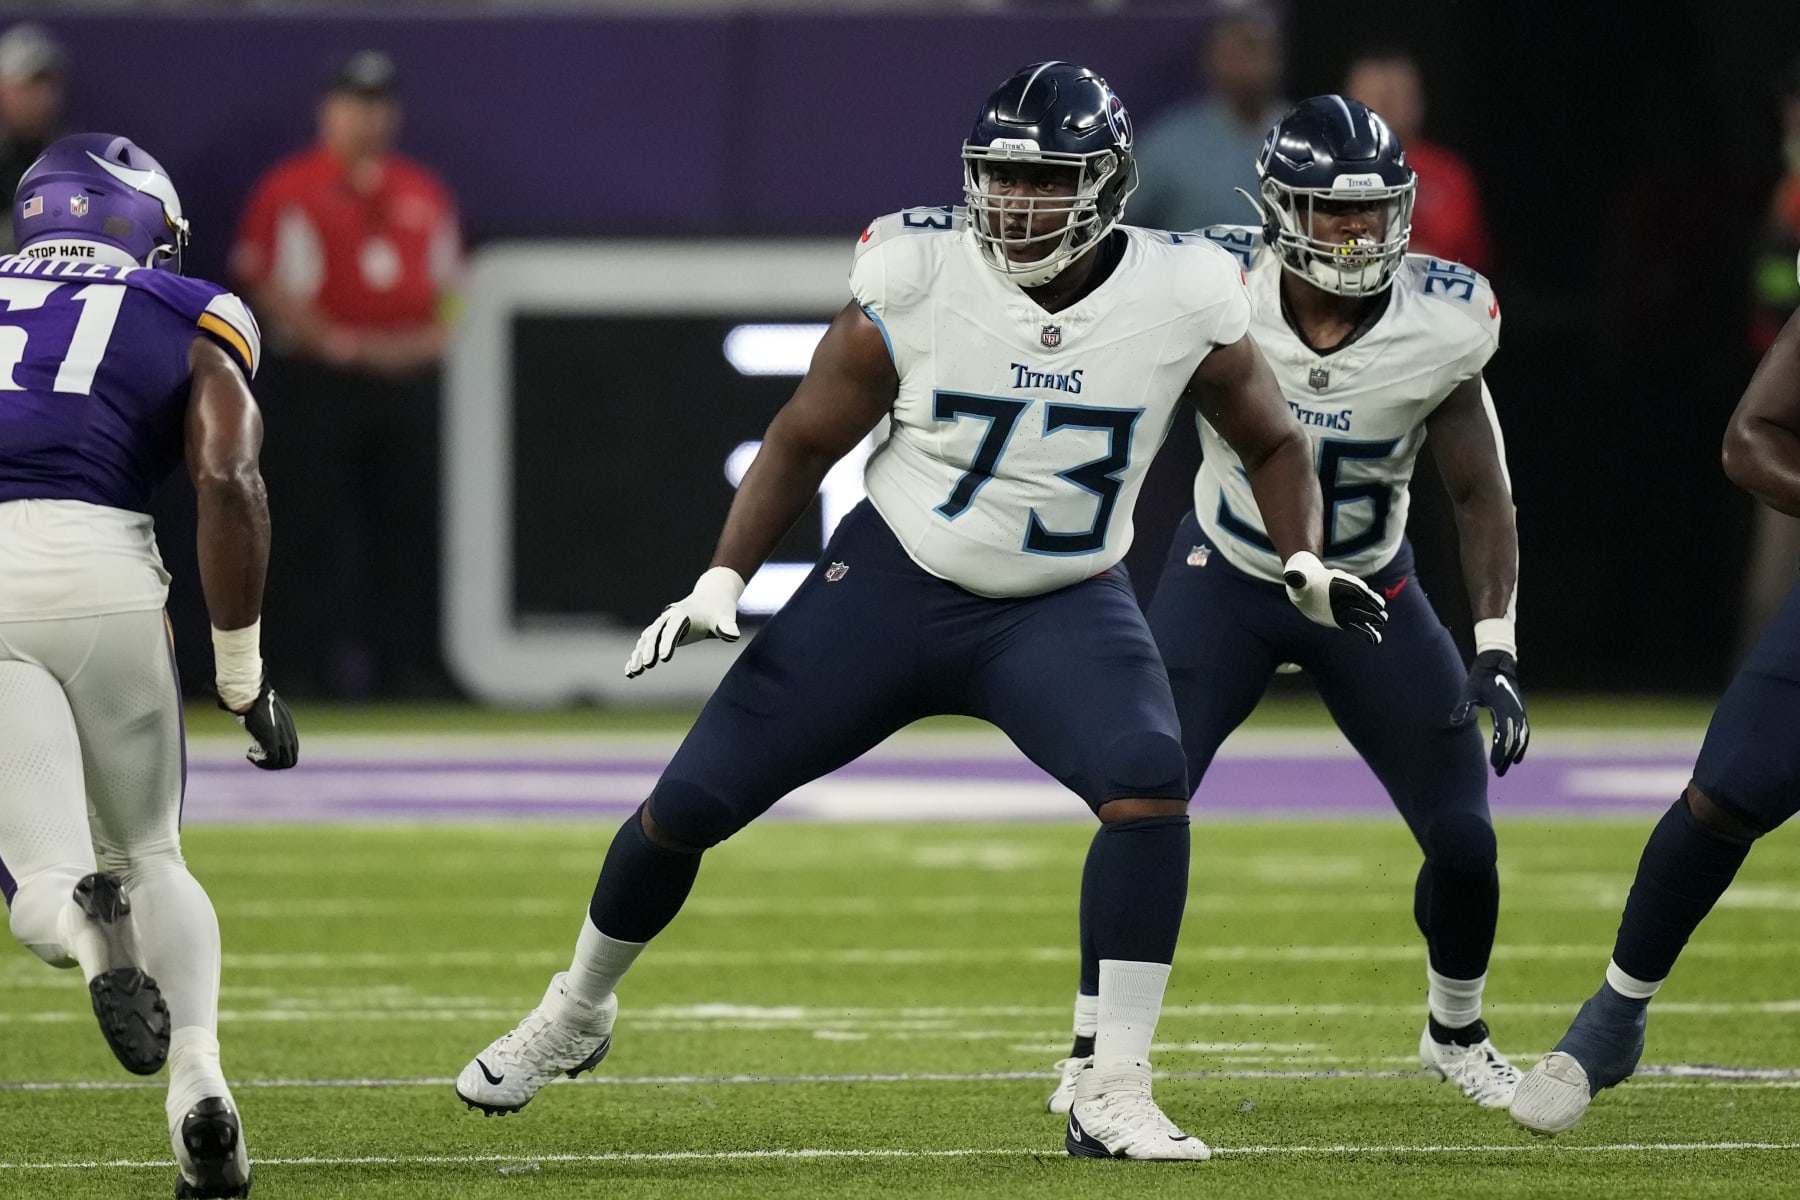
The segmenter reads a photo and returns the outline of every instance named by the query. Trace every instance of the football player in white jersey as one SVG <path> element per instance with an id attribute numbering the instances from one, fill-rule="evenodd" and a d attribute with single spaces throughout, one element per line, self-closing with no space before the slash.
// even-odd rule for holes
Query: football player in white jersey
<path id="1" fill-rule="evenodd" d="M 1190 786 L 1198 788 L 1221 741 L 1249 715 L 1282 663 L 1308 671 L 1339 727 L 1385 786 L 1425 855 L 1415 890 L 1415 918 L 1427 942 L 1427 1023 L 1420 1042 L 1421 1062 L 1484 1107 L 1506 1107 L 1519 1074 L 1493 1046 L 1481 1017 L 1482 991 L 1496 925 L 1499 887 L 1476 706 L 1493 713 L 1492 767 L 1501 774 L 1525 754 L 1529 731 L 1518 685 L 1513 619 L 1518 545 L 1501 436 L 1481 374 L 1498 341 L 1499 309 L 1485 279 L 1463 265 L 1405 254 L 1415 177 L 1389 127 L 1357 101 L 1326 95 L 1299 104 L 1274 126 L 1258 161 L 1263 227 L 1213 227 L 1187 236 L 1229 249 L 1245 268 L 1252 305 L 1251 331 L 1312 443 L 1324 500 L 1326 565 L 1362 577 L 1385 595 L 1390 615 L 1382 645 L 1315 637 L 1284 600 L 1282 561 L 1239 454 L 1210 419 L 1201 421 L 1204 461 L 1195 484 L 1195 510 L 1178 529 L 1148 614 L 1180 712 Z M 1452 640 L 1417 585 L 1405 532 L 1409 481 L 1422 444 L 1429 444 L 1455 508 L 1463 567 L 1475 616 L 1476 659 L 1467 673 Z M 1084 958 L 1072 1051 L 1048 1107 L 1065 1110 L 1091 1051 L 1096 968 Z"/>
<path id="2" fill-rule="evenodd" d="M 914 719 L 944 712 L 986 717 L 1090 805 L 1102 821 L 1083 872 L 1082 937 L 1100 960 L 1096 1062 L 1074 1100 L 1064 1144 L 1072 1155 L 1196 1161 L 1210 1152 L 1167 1118 L 1151 1097 L 1148 1055 L 1180 924 L 1189 855 L 1185 769 L 1168 681 L 1119 562 L 1131 539 L 1130 511 L 1150 458 L 1188 398 L 1239 452 L 1301 618 L 1379 638 L 1384 605 L 1359 579 L 1320 564 L 1319 490 L 1308 443 L 1246 331 L 1250 310 L 1236 262 L 1213 245 L 1119 225 L 1135 176 L 1129 120 L 1120 101 L 1092 71 L 1056 61 L 1022 69 L 987 99 L 964 151 L 966 210 L 914 209 L 877 220 L 861 237 L 850 274 L 853 299 L 834 319 L 794 397 L 775 418 L 733 503 L 710 569 L 644 633 L 625 668 L 633 677 L 703 637 L 737 638 L 736 603 L 748 579 L 810 502 L 827 470 L 879 424 L 889 432 L 867 467 L 869 500 L 844 518 L 814 572 L 732 666 L 647 800 L 612 842 L 570 964 L 523 1022 L 479 1053 L 457 1079 L 458 1095 L 486 1113 L 517 1111 L 552 1077 L 591 1069 L 609 1049 L 619 979 L 683 904 L 703 855 L 794 789 L 853 759 Z"/>

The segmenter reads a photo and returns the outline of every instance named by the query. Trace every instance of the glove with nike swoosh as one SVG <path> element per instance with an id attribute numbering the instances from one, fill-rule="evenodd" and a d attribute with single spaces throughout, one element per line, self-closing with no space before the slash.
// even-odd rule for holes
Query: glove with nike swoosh
<path id="1" fill-rule="evenodd" d="M 1451 726 L 1458 729 L 1473 720 L 1476 706 L 1488 709 L 1493 721 L 1493 735 L 1490 762 L 1497 776 L 1503 776 L 1511 765 L 1523 760 L 1529 741 L 1530 729 L 1518 682 L 1518 665 L 1513 655 L 1503 650 L 1491 649 L 1477 654 L 1462 689 L 1459 702 L 1450 719 Z"/>
<path id="2" fill-rule="evenodd" d="M 241 712 L 230 708 L 221 698 L 218 707 L 232 715 L 254 742 L 246 753 L 246 760 L 263 770 L 281 770 L 293 767 L 298 760 L 298 739 L 293 717 L 286 703 L 277 696 L 265 677 L 255 699 L 249 707 Z"/>
<path id="3" fill-rule="evenodd" d="M 746 588 L 745 580 L 735 571 L 725 566 L 715 566 L 700 576 L 689 596 L 670 605 L 641 634 L 626 665 L 625 674 L 632 679 L 662 662 L 669 661 L 678 647 L 714 637 L 727 642 L 736 641 L 740 635 L 737 623 L 737 603 Z"/>
<path id="4" fill-rule="evenodd" d="M 1342 570 L 1327 568 L 1315 554 L 1304 551 L 1291 555 L 1282 568 L 1288 597 L 1302 613 L 1317 624 L 1352 631 L 1374 644 L 1379 644 L 1388 618 L 1385 600 L 1356 576 Z"/>

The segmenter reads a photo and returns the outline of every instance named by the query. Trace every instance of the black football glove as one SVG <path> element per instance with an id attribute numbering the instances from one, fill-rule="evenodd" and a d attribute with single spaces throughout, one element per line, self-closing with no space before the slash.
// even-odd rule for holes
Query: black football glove
<path id="1" fill-rule="evenodd" d="M 1477 706 L 1488 710 L 1493 720 L 1493 735 L 1490 762 L 1497 776 L 1503 776 L 1510 766 L 1523 760 L 1529 741 L 1530 729 L 1518 681 L 1518 664 L 1511 654 L 1501 650 L 1488 650 L 1477 655 L 1461 691 L 1460 700 L 1450 717 L 1452 727 L 1460 728 L 1474 719 L 1474 711 Z"/>
<path id="2" fill-rule="evenodd" d="M 295 766 L 298 758 L 298 741 L 294 721 L 289 707 L 273 690 L 265 677 L 255 700 L 249 708 L 241 712 L 230 709 L 221 698 L 218 703 L 221 709 L 231 714 L 250 736 L 253 743 L 246 753 L 246 760 L 263 770 L 282 770 Z"/>
<path id="3" fill-rule="evenodd" d="M 1375 644 L 1379 644 L 1388 616 L 1384 599 L 1357 577 L 1345 571 L 1328 568 L 1313 554 L 1303 551 L 1290 556 L 1284 566 L 1284 581 L 1289 598 L 1308 618 L 1318 624 L 1350 631 Z"/>

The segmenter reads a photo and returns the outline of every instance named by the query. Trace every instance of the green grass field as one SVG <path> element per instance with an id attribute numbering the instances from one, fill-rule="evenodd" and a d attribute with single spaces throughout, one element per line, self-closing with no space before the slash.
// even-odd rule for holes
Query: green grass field
<path id="1" fill-rule="evenodd" d="M 1217 1148 L 1213 1162 L 1181 1166 L 1071 1160 L 1041 1103 L 1065 1040 L 1074 976 L 1075 885 L 1088 834 L 1081 824 L 952 826 L 760 824 L 710 856 L 688 909 L 627 980 L 614 1052 L 595 1078 L 547 1089 L 519 1116 L 486 1120 L 457 1103 L 448 1081 L 477 1050 L 524 1014 L 565 959 L 611 827 L 555 825 L 191 829 L 187 856 L 218 902 L 226 945 L 222 1036 L 255 1159 L 257 1197 L 877 1196 L 1778 1196 L 1800 1191 L 1800 1016 L 1800 838 L 1785 830 L 1763 843 L 1654 1006 L 1646 1063 L 1788 1068 L 1788 1079 L 1641 1078 L 1602 1098 L 1578 1133 L 1546 1143 L 1418 1072 L 1414 1052 L 1422 1017 L 1422 952 L 1409 915 L 1415 855 L 1398 820 L 1347 823 L 1200 823 L 1184 941 L 1158 1041 L 1159 1095 L 1172 1116 Z M 167 1197 L 173 1184 L 158 1084 L 137 1085 L 117 1069 L 94 1029 L 77 977 L 48 969 L 9 941 L 0 951 L 0 1195 L 11 1197 Z M 1546 1050 L 1598 980 L 1647 822 L 1515 821 L 1501 825 L 1505 897 L 1487 1010 L 1498 1044 L 1523 1059 Z"/>

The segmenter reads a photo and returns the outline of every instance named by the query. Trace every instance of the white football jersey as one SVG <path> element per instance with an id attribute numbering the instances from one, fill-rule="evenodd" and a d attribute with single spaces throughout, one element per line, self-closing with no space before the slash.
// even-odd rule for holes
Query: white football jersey
<path id="1" fill-rule="evenodd" d="M 1292 409 L 1313 442 L 1324 501 L 1324 559 L 1328 565 L 1365 577 L 1376 573 L 1395 557 L 1404 536 L 1411 478 L 1428 417 L 1458 384 L 1479 373 L 1497 348 L 1499 307 L 1487 280 L 1469 267 L 1420 255 L 1408 255 L 1393 280 L 1387 309 L 1357 341 L 1323 356 L 1305 344 L 1283 317 L 1280 289 L 1283 266 L 1255 227 L 1213 226 L 1198 234 L 1236 255 L 1245 272 L 1253 309 L 1251 331 Z M 1204 533 L 1235 566 L 1262 579 L 1281 581 L 1281 562 L 1269 541 L 1240 459 L 1203 418 L 1200 427 L 1204 459 L 1195 483 L 1196 516 Z"/>
<path id="2" fill-rule="evenodd" d="M 867 463 L 865 482 L 871 501 L 920 568 L 978 594 L 995 597 L 1036 595 L 1069 585 L 1114 567 L 1132 543 L 1132 513 L 1148 464 L 1172 426 L 1183 392 L 1205 354 L 1244 336 L 1251 309 L 1234 259 L 1203 238 L 1122 226 L 1125 250 L 1111 276 L 1081 302 L 1049 314 L 985 263 L 959 209 L 926 208 L 883 216 L 865 231 L 854 255 L 850 290 L 885 336 L 901 382 L 886 438 Z"/>

